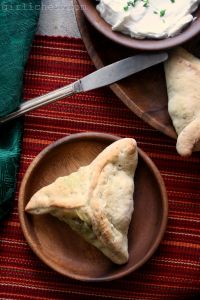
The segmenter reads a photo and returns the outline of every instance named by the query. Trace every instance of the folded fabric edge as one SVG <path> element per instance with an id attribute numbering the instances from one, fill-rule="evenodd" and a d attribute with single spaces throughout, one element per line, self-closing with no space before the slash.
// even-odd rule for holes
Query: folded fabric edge
<path id="1" fill-rule="evenodd" d="M 27 8 L 22 0 L 16 0 L 11 3 L 8 1 L 4 1 L 4 3 L 0 8 L 0 19 L 2 25 L 0 29 L 0 44 L 5 46 L 1 48 L 2 67 L 0 69 L 2 76 L 0 76 L 2 93 L 0 93 L 2 105 L 0 110 L 2 116 L 16 109 L 22 99 L 23 77 L 24 70 L 35 33 L 39 15 L 39 8 L 36 9 L 41 2 L 40 0 L 29 1 L 29 5 L 31 4 L 34 9 L 27 9 Z M 5 218 L 12 207 L 14 195 L 16 188 L 16 180 L 19 164 L 21 150 L 22 132 L 22 124 L 20 119 L 0 127 L 0 221 Z M 6 69 L 8 73 L 4 73 Z"/>
<path id="2" fill-rule="evenodd" d="M 21 145 L 23 132 L 22 131 L 23 125 L 20 119 L 13 123 L 9 125 L 10 130 L 6 131 L 9 133 L 9 140 L 10 141 L 6 140 L 6 145 L 1 145 L 4 138 L 2 137 L 0 145 L 0 164 L 1 168 L 0 169 L 0 221 L 4 219 L 7 215 L 11 209 L 13 204 L 13 199 L 16 188 L 17 175 L 19 167 L 19 162 L 21 151 Z"/>

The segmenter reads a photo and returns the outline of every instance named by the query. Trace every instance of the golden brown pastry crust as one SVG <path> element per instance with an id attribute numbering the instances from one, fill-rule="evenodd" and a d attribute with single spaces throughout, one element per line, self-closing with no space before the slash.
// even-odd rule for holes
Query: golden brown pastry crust
<path id="1" fill-rule="evenodd" d="M 200 83 L 199 85 L 200 77 L 200 60 L 182 48 L 177 48 L 171 52 L 169 59 L 165 64 L 165 70 L 168 95 L 168 110 L 175 128 L 178 135 L 177 144 L 177 150 L 180 155 L 185 156 L 191 155 L 192 151 L 198 151 L 200 148 L 200 133 L 199 129 L 200 125 Z"/>
<path id="2" fill-rule="evenodd" d="M 27 212 L 35 214 L 50 213 L 64 221 L 68 224 L 89 242 L 97 247 L 108 257 L 114 262 L 120 264 L 127 262 L 128 258 L 128 241 L 127 236 L 133 210 L 133 201 L 134 183 L 133 179 L 138 160 L 137 145 L 134 139 L 126 138 L 117 141 L 110 145 L 93 160 L 91 164 L 85 167 L 81 167 L 78 171 L 67 176 L 59 178 L 53 183 L 39 190 L 31 199 L 25 208 Z"/>

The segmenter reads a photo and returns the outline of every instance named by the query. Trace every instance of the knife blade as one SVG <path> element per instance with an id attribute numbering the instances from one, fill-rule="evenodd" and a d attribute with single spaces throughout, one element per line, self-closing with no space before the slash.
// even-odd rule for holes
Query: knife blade
<path id="1" fill-rule="evenodd" d="M 144 54 L 137 55 L 126 58 L 111 64 L 100 69 L 94 72 L 75 82 L 46 94 L 32 99 L 23 103 L 19 107 L 19 109 L 5 116 L 0 118 L 0 124 L 2 124 L 25 114 L 26 113 L 60 99 L 71 96 L 77 93 L 89 91 L 95 89 L 112 84 L 120 80 L 129 76 L 152 66 L 158 64 L 167 60 L 168 54 L 164 52 L 160 53 Z"/>

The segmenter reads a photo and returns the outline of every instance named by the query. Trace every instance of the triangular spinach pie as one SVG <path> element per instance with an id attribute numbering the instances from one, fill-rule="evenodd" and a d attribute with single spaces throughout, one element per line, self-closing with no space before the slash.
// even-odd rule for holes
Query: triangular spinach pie
<path id="1" fill-rule="evenodd" d="M 181 156 L 187 156 L 191 155 L 193 151 L 200 151 L 200 59 L 194 56 L 184 49 L 179 47 L 171 51 L 168 61 L 165 62 L 165 71 L 168 96 L 168 110 L 175 129 L 178 135 L 177 143 L 176 147 L 178 152 Z"/>
<path id="2" fill-rule="evenodd" d="M 53 183 L 42 188 L 33 195 L 26 207 L 25 210 L 32 214 L 44 214 L 49 213 L 65 222 L 74 230 L 86 240 L 100 250 L 116 264 L 122 264 L 128 262 L 128 231 L 133 211 L 134 176 L 138 161 L 138 154 L 136 140 L 129 138 L 123 138 L 113 143 L 106 148 L 87 166 L 81 167 L 78 171 L 66 176 L 57 178 Z"/>

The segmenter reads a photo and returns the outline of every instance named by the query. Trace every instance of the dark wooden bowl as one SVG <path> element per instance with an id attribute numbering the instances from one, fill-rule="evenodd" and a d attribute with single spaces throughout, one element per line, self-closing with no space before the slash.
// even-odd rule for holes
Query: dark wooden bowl
<path id="1" fill-rule="evenodd" d="M 182 44 L 191 39 L 199 33 L 200 33 L 200 8 L 195 14 L 196 18 L 194 22 L 193 22 L 185 29 L 181 33 L 174 37 L 160 40 L 147 39 L 141 40 L 132 38 L 121 33 L 112 31 L 111 26 L 104 21 L 101 17 L 96 9 L 97 1 L 93 0 L 77 0 L 82 10 L 86 17 L 93 26 L 100 32 L 108 38 L 113 41 L 123 46 L 128 47 L 133 49 L 153 51 L 158 50 L 168 49 Z"/>
<path id="2" fill-rule="evenodd" d="M 128 263 L 122 266 L 115 265 L 108 259 L 97 249 L 85 241 L 69 228 L 68 225 L 58 220 L 50 215 L 33 216 L 25 212 L 24 209 L 30 198 L 38 189 L 52 182 L 59 176 L 67 175 L 76 170 L 81 166 L 89 164 L 106 146 L 118 139 L 118 137 L 111 135 L 99 133 L 83 133 L 81 134 L 74 134 L 59 140 L 46 148 L 36 157 L 27 170 L 22 182 L 19 195 L 19 216 L 22 230 L 29 245 L 38 257 L 51 268 L 62 274 L 75 279 L 87 281 L 106 281 L 116 279 L 136 270 L 140 267 L 150 258 L 157 248 L 163 236 L 166 227 L 168 211 L 168 205 L 167 196 L 164 183 L 158 170 L 151 160 L 144 152 L 139 149 L 139 161 L 135 178 L 135 190 L 134 194 L 135 206 L 133 217 L 129 230 L 129 251 L 130 257 Z"/>

